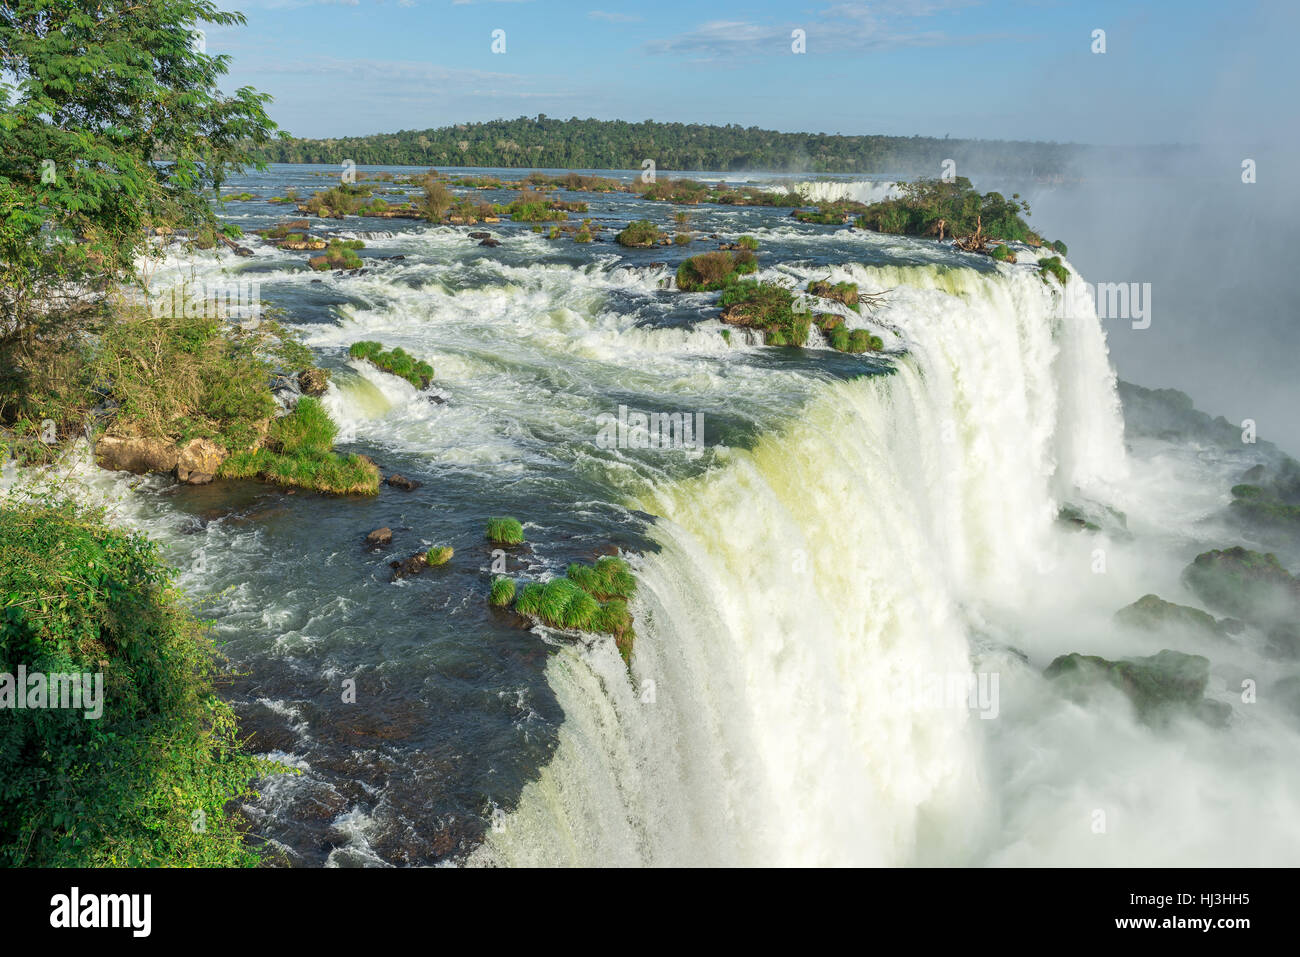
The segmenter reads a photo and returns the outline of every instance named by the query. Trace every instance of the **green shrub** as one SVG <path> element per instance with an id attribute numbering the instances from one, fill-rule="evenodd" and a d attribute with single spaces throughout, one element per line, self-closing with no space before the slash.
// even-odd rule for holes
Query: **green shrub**
<path id="1" fill-rule="evenodd" d="M 1050 283 L 1050 277 L 1054 277 L 1063 288 L 1068 283 L 1068 271 L 1059 257 L 1051 257 L 1046 259 L 1042 259 L 1038 261 L 1040 278 L 1046 283 Z"/>
<path id="2" fill-rule="evenodd" d="M 724 309 L 722 320 L 727 323 L 763 330 L 766 344 L 776 346 L 802 346 L 806 340 L 811 323 L 808 312 L 795 312 L 793 293 L 784 286 L 750 280 L 738 280 L 727 285 L 720 296 L 720 304 Z"/>
<path id="3" fill-rule="evenodd" d="M 1002 262 L 1014 263 L 1016 260 L 1016 256 L 1009 246 L 1003 244 L 999 244 L 994 246 L 989 255 L 995 260 Z"/>
<path id="4" fill-rule="evenodd" d="M 1057 240 L 1049 244 L 1052 249 L 1061 255 L 1064 256 L 1068 255 L 1068 249 L 1066 244 L 1063 241 Z"/>
<path id="5" fill-rule="evenodd" d="M 639 220 L 631 223 L 623 230 L 617 234 L 616 241 L 621 245 L 631 247 L 641 247 L 653 245 L 659 241 L 660 235 L 656 226 L 648 220 Z"/>
<path id="6" fill-rule="evenodd" d="M 516 586 L 514 580 L 506 577 L 496 577 L 492 583 L 489 598 L 490 604 L 496 607 L 506 607 L 515 599 Z"/>
<path id="7" fill-rule="evenodd" d="M 204 624 L 195 619 L 172 586 L 172 573 L 160 560 L 155 545 L 141 535 L 107 527 L 101 514 L 62 503 L 29 503 L 0 507 L 0 592 L 10 597 L 0 621 L 0 671 L 13 674 L 21 663 L 30 673 L 102 675 L 102 716 L 88 720 L 84 708 L 4 709 L 0 731 L 0 863 L 13 867 L 255 867 L 259 854 L 244 842 L 242 824 L 227 808 L 255 797 L 250 788 L 254 778 L 285 769 L 241 752 L 234 712 L 213 690 L 219 661 Z"/>
<path id="8" fill-rule="evenodd" d="M 358 240 L 345 241 L 336 239 L 332 239 L 323 254 L 309 258 L 308 264 L 310 268 L 317 271 L 336 270 L 348 270 L 357 269 L 363 267 L 363 261 L 356 254 L 355 249 L 364 247 L 364 243 Z"/>
<path id="9" fill-rule="evenodd" d="M 728 252 L 714 251 L 694 256 L 682 262 L 676 273 L 676 284 L 679 290 L 687 292 L 721 290 L 734 276 L 736 269 L 736 262 Z"/>
<path id="10" fill-rule="evenodd" d="M 746 235 L 738 238 L 737 244 L 742 250 L 757 251 L 759 247 L 759 241 L 753 236 Z"/>
<path id="11" fill-rule="evenodd" d="M 508 545 L 517 545 L 524 542 L 524 535 L 522 525 L 516 518 L 508 517 L 493 517 L 488 519 L 486 536 L 492 543 Z"/>

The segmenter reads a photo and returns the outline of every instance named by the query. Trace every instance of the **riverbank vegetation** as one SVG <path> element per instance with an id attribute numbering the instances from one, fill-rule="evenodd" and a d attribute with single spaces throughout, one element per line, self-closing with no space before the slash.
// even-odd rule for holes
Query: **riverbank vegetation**
<path id="1" fill-rule="evenodd" d="M 79 707 L 6 708 L 0 738 L 0 864 L 27 867 L 256 866 L 261 854 L 245 842 L 242 818 L 230 812 L 232 802 L 251 801 L 253 779 L 284 768 L 241 752 L 233 711 L 216 694 L 220 665 L 205 624 L 196 619 L 172 585 L 172 574 L 147 538 L 107 526 L 101 513 L 64 504 L 35 500 L 0 507 L 0 593 L 9 596 L 0 626 L 0 660 L 9 670 L 71 675 L 93 691 L 97 679 L 102 694 L 95 705 L 83 698 Z"/>

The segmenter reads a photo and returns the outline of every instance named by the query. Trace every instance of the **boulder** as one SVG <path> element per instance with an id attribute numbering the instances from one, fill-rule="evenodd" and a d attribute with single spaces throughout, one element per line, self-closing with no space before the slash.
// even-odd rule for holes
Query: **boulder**
<path id="1" fill-rule="evenodd" d="M 497 247 L 501 245 L 501 241 L 493 238 L 485 238 L 478 245 L 485 247 Z"/>
<path id="2" fill-rule="evenodd" d="M 365 543 L 368 548 L 374 549 L 386 546 L 391 543 L 393 534 L 390 527 L 381 527 L 369 533 L 366 537 Z"/>
<path id="3" fill-rule="evenodd" d="M 1213 550 L 1201 554 L 1184 570 L 1183 581 L 1207 606 L 1227 613 L 1267 632 L 1271 650 L 1286 658 L 1300 657 L 1300 579 L 1289 574 L 1274 555 L 1251 551 L 1238 546 L 1223 550 Z"/>
<path id="4" fill-rule="evenodd" d="M 420 574 L 427 566 L 426 552 L 421 552 L 403 560 L 395 560 L 389 563 L 393 571 L 392 581 L 396 581 L 406 576 Z"/>
<path id="5" fill-rule="evenodd" d="M 1116 622 L 1125 627 L 1146 631 L 1171 630 L 1204 638 L 1223 639 L 1232 633 L 1228 618 L 1221 622 L 1202 610 L 1166 601 L 1153 594 L 1148 594 L 1114 614 Z"/>
<path id="6" fill-rule="evenodd" d="M 1044 670 L 1044 676 L 1059 685 L 1068 696 L 1076 700 L 1084 699 L 1096 687 L 1108 684 L 1124 693 L 1131 701 L 1139 717 L 1154 724 L 1175 712 L 1192 713 L 1211 724 L 1220 726 L 1226 722 L 1231 709 L 1222 703 L 1204 700 L 1204 694 L 1209 678 L 1209 659 L 1166 649 L 1153 656 L 1116 661 L 1074 653 L 1058 657 Z"/>
<path id="7" fill-rule="evenodd" d="M 468 233 L 468 237 L 472 239 L 481 240 L 491 238 L 490 233 L 483 231 L 475 231 Z"/>
<path id="8" fill-rule="evenodd" d="M 180 453 L 175 444 L 168 439 L 156 438 L 128 438 L 105 435 L 100 438 L 95 447 L 95 461 L 102 468 L 115 471 L 128 471 L 139 474 L 151 472 L 167 472 L 176 468 Z"/>
<path id="9" fill-rule="evenodd" d="M 415 480 L 411 480 L 399 474 L 395 473 L 385 480 L 385 485 L 407 491 L 411 491 L 421 486 L 421 482 Z"/>
<path id="10" fill-rule="evenodd" d="M 197 438 L 192 440 L 180 450 L 175 467 L 178 480 L 191 484 L 207 484 L 218 471 L 227 454 L 225 450 L 209 439 Z"/>

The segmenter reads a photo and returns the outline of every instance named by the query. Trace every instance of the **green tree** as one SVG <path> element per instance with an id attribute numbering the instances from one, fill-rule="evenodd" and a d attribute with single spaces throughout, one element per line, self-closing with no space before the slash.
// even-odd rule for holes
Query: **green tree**
<path id="1" fill-rule="evenodd" d="M 269 97 L 246 87 L 225 95 L 217 85 L 228 69 L 229 56 L 206 54 L 202 27 L 244 24 L 242 14 L 223 11 L 207 0 L 7 0 L 0 8 L 0 327 L 0 348 L 66 329 L 73 317 L 93 312 L 105 289 L 130 278 L 152 228 L 216 229 L 207 193 L 248 161 L 248 150 L 267 146 L 277 131 L 264 109 Z"/>

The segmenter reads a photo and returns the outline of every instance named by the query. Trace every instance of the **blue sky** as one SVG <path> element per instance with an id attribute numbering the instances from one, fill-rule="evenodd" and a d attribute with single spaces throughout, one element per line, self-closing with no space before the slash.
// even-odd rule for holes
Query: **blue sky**
<path id="1" fill-rule="evenodd" d="M 247 27 L 208 31 L 207 49 L 234 57 L 227 87 L 249 84 L 275 97 L 271 115 L 292 134 L 319 137 L 395 131 L 522 115 L 726 123 L 786 130 L 1122 143 L 1216 142 L 1269 145 L 1295 125 L 1295 81 L 1289 77 L 1300 20 L 1294 0 L 1244 4 L 1043 0 L 899 0 L 799 3 L 717 0 L 642 2 L 538 0 L 220 0 L 248 17 Z M 807 53 L 793 54 L 791 32 L 805 30 Z M 1106 53 L 1091 52 L 1095 29 L 1105 29 Z M 493 30 L 505 30 L 505 53 L 492 53 Z"/>

